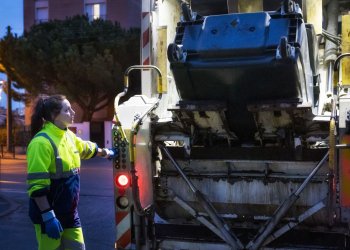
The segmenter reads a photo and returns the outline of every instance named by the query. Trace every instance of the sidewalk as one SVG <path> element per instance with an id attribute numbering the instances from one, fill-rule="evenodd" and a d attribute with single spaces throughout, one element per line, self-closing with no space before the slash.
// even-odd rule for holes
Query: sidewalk
<path id="1" fill-rule="evenodd" d="M 25 153 L 17 153 L 3 152 L 2 155 L 0 153 L 0 161 L 7 160 L 25 160 L 26 158 L 26 157 Z"/>

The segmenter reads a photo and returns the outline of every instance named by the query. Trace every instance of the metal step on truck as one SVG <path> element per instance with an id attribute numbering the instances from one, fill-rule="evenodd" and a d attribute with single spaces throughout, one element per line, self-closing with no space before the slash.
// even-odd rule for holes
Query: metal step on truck
<path id="1" fill-rule="evenodd" d="M 124 91 L 117 95 L 115 101 L 115 114 L 112 130 L 113 144 L 121 154 L 113 162 L 115 193 L 116 249 L 212 250 L 241 249 L 350 249 L 349 233 L 350 207 L 350 30 L 350 1 L 320 0 L 295 1 L 257 0 L 246 1 L 240 0 L 142 0 L 141 63 L 126 69 L 124 80 Z M 141 72 L 142 92 L 121 103 L 120 98 L 126 95 L 129 87 L 129 74 L 133 71 Z"/>

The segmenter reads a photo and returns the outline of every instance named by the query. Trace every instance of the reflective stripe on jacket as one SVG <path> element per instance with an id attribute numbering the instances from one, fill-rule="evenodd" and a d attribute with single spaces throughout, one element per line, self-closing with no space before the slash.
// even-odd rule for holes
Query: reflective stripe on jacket
<path id="1" fill-rule="evenodd" d="M 97 145 L 89 141 L 84 141 L 78 137 L 72 132 L 69 130 L 63 130 L 57 127 L 53 124 L 49 122 L 46 122 L 43 129 L 38 134 L 44 133 L 50 138 L 57 147 L 58 154 L 63 164 L 56 169 L 56 161 L 53 147 L 48 139 L 42 136 L 37 136 L 33 138 L 28 147 L 27 153 L 28 171 L 27 181 L 29 185 L 28 190 L 29 196 L 42 196 L 41 190 L 45 192 L 49 187 L 52 179 L 58 179 L 68 177 L 72 171 L 75 171 L 80 168 L 80 159 L 88 159 L 94 156 L 97 151 Z M 38 191 L 38 195 L 34 193 Z"/>
<path id="2" fill-rule="evenodd" d="M 89 141 L 85 141 L 75 136 L 75 134 L 69 130 L 64 130 L 60 129 L 50 122 L 46 122 L 42 130 L 33 138 L 28 147 L 27 153 L 28 171 L 27 175 L 28 191 L 29 196 L 32 197 L 47 195 L 48 200 L 51 207 L 55 212 L 63 227 L 66 228 L 80 226 L 80 220 L 77 211 L 77 206 L 79 198 L 80 180 L 79 174 L 80 164 L 80 159 L 88 159 L 96 155 L 97 151 L 97 145 Z M 40 211 L 33 199 L 30 199 L 29 213 L 32 220 L 35 224 L 42 224 Z"/>

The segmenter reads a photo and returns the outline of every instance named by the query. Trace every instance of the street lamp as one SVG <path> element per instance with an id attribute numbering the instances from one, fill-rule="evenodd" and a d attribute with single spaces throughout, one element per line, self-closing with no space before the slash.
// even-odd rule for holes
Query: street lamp
<path id="1" fill-rule="evenodd" d="M 4 80 L 0 80 L 0 102 L 2 97 L 3 96 L 1 96 L 3 88 L 3 84 L 6 82 Z"/>

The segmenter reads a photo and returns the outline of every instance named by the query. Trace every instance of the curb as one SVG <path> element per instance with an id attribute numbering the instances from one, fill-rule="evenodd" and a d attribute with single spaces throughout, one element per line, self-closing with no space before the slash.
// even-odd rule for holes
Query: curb
<path id="1" fill-rule="evenodd" d="M 11 213 L 17 209 L 20 205 L 9 199 L 0 194 L 0 201 L 1 199 L 3 200 L 9 204 L 9 206 L 6 210 L 2 211 L 0 211 L 0 217 L 6 216 L 7 215 Z"/>

